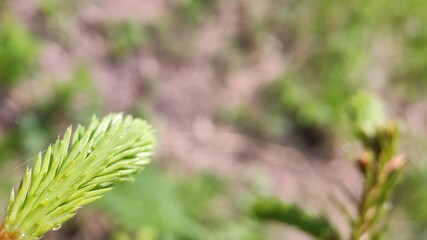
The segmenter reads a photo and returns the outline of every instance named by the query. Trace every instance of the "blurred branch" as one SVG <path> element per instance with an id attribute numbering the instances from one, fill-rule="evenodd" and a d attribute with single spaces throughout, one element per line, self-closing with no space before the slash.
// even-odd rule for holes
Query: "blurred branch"
<path id="1" fill-rule="evenodd" d="M 352 240 L 358 240 L 368 236 L 377 236 L 383 234 L 381 230 L 378 230 L 383 214 L 387 208 L 390 196 L 395 186 L 398 176 L 406 162 L 405 158 L 401 155 L 396 155 L 399 137 L 399 129 L 396 123 L 390 123 L 385 126 L 378 129 L 373 135 L 363 134 L 361 136 L 365 149 L 365 151 L 358 160 L 358 164 L 361 171 L 364 175 L 365 181 L 362 199 L 358 206 L 359 212 L 357 220 L 353 223 Z"/>
<path id="2" fill-rule="evenodd" d="M 339 235 L 337 230 L 332 227 L 328 220 L 323 217 L 319 216 L 314 216 L 307 213 L 307 212 L 295 205 L 291 204 L 284 203 L 276 199 L 272 198 L 264 198 L 257 201 L 253 208 L 253 212 L 256 217 L 261 220 L 273 220 L 288 224 L 294 226 L 315 237 L 319 239 L 328 240 L 337 240 L 341 239 Z"/>

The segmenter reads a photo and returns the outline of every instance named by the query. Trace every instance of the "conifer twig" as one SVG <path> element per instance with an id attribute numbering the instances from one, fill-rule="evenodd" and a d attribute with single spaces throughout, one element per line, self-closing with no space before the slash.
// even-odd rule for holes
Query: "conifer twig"
<path id="1" fill-rule="evenodd" d="M 383 234 L 382 230 L 378 227 L 381 223 L 381 220 L 387 207 L 391 193 L 396 183 L 398 174 L 406 163 L 405 157 L 396 154 L 398 145 L 399 131 L 397 124 L 391 123 L 379 129 L 371 136 L 362 131 L 359 132 L 366 151 L 358 160 L 359 167 L 364 176 L 365 180 L 362 198 L 358 206 L 358 219 L 353 223 L 351 240 L 368 239 L 374 235 L 379 236 Z"/>
<path id="2" fill-rule="evenodd" d="M 4 221 L 0 228 L 0 240 L 37 239 L 50 230 L 60 228 L 61 224 L 75 215 L 79 208 L 102 197 L 105 193 L 111 190 L 115 182 L 119 181 L 132 180 L 132 174 L 141 170 L 148 162 L 153 153 L 155 142 L 151 126 L 144 121 L 120 114 L 111 114 L 99 121 L 95 116 L 87 129 L 79 125 L 73 133 L 70 126 L 62 138 L 58 140 L 48 148 L 44 154 L 39 153 L 33 169 L 27 167 L 25 174 L 16 193 L 12 190 Z"/>

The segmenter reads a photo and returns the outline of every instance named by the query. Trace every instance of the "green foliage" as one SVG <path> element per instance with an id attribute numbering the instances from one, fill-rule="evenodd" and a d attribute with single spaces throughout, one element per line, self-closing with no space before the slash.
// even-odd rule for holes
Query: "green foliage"
<path id="1" fill-rule="evenodd" d="M 39 8 L 42 14 L 51 19 L 56 19 L 57 17 L 57 15 L 61 8 L 61 5 L 59 1 L 57 0 L 42 0 L 40 3 Z"/>
<path id="2" fill-rule="evenodd" d="M 183 205 L 181 197 L 177 191 L 176 183 L 166 176 L 151 168 L 148 168 L 143 175 L 138 176 L 133 186 L 127 185 L 118 185 L 115 190 L 102 199 L 100 203 L 106 211 L 111 213 L 115 220 L 132 229 L 138 230 L 142 227 L 147 226 L 151 227 L 163 238 L 175 236 L 176 239 L 200 239 L 205 236 L 206 230 L 189 215 Z"/>
<path id="3" fill-rule="evenodd" d="M 369 53 L 367 43 L 364 37 L 371 26 L 363 24 L 371 21 L 364 16 L 365 9 L 357 4 L 338 3 L 330 0 L 322 0 L 310 5 L 307 1 L 291 1 L 286 7 L 275 9 L 270 21 L 276 23 L 271 31 L 277 31 L 284 27 L 293 34 L 292 46 L 286 46 L 297 50 L 304 50 L 299 57 L 299 60 L 286 71 L 283 76 L 266 89 L 262 95 L 264 106 L 269 106 L 276 111 L 285 112 L 287 116 L 296 114 L 294 121 L 307 126 L 339 126 L 345 115 L 345 109 L 349 99 L 362 85 L 366 68 L 363 63 Z M 317 24 L 306 24 L 312 22 Z"/>
<path id="4" fill-rule="evenodd" d="M 99 201 L 98 205 L 112 216 L 126 231 L 135 233 L 137 237 L 131 238 L 125 231 L 117 234 L 116 239 L 147 239 L 138 237 L 139 236 L 151 235 L 150 240 L 164 240 L 168 239 L 185 240 L 211 239 L 220 240 L 225 239 L 234 240 L 261 240 L 259 225 L 246 218 L 237 217 L 241 212 L 233 213 L 234 197 L 230 198 L 227 194 L 225 182 L 210 174 L 200 174 L 184 179 L 170 172 L 161 171 L 155 168 L 147 168 L 142 175 L 137 177 L 135 183 L 131 185 L 117 185 L 115 190 Z"/>
<path id="5" fill-rule="evenodd" d="M 208 16 L 209 10 L 211 10 L 217 1 L 218 0 L 181 0 L 178 6 L 177 11 L 177 15 L 182 18 L 183 22 L 187 22 L 193 24 L 201 22 L 201 20 L 207 16 Z"/>
<path id="6" fill-rule="evenodd" d="M 346 113 L 353 96 L 366 87 L 366 73 L 369 69 L 366 63 L 369 59 L 371 39 L 366 37 L 367 34 L 374 34 L 375 20 L 370 14 L 371 8 L 378 6 L 369 3 L 361 4 L 354 1 L 348 4 L 327 0 L 322 0 L 312 4 L 306 1 L 291 1 L 281 7 L 274 8 L 269 16 L 262 25 L 269 34 L 273 34 L 283 42 L 284 47 L 292 50 L 289 55 L 296 57 L 283 75 L 260 91 L 256 103 L 248 106 L 255 110 L 247 112 L 262 112 L 258 115 L 266 116 L 259 121 L 266 125 L 281 126 L 280 131 L 283 138 L 289 138 L 296 129 L 298 136 L 308 132 L 319 132 L 325 138 L 330 138 L 343 130 L 347 124 Z M 245 115 L 240 119 L 250 118 L 250 115 Z M 277 123 L 278 115 L 281 120 L 281 124 Z"/>
<path id="7" fill-rule="evenodd" d="M 395 196 L 394 202 L 403 208 L 411 221 L 412 232 L 413 236 L 410 239 L 425 239 L 427 236 L 427 232 L 425 231 L 425 227 L 427 223 L 427 204 L 425 204 L 427 197 L 427 190 L 425 186 L 427 179 L 427 171 L 425 167 L 413 167 L 406 172 L 401 182 L 397 185 L 399 195 Z"/>
<path id="8" fill-rule="evenodd" d="M 352 97 L 349 102 L 349 105 L 347 109 L 351 124 L 355 129 L 357 135 L 365 133 L 370 134 L 374 134 L 375 130 L 384 123 L 384 110 L 382 105 L 380 101 L 372 94 L 365 92 L 359 92 Z"/>
<path id="9" fill-rule="evenodd" d="M 359 126 L 365 126 L 356 120 L 363 120 L 363 113 L 370 112 L 362 108 L 367 106 L 356 104 L 357 108 L 354 113 L 358 115 L 355 122 L 358 136 L 365 150 L 357 161 L 358 166 L 364 178 L 364 186 L 362 196 L 360 201 L 355 201 L 358 213 L 356 219 L 347 214 L 349 211 L 340 202 L 336 202 L 348 219 L 352 229 L 350 240 L 368 239 L 380 239 L 385 233 L 389 220 L 385 218 L 385 214 L 399 175 L 406 162 L 403 156 L 397 154 L 399 135 L 399 129 L 397 125 L 393 123 L 386 125 L 377 125 L 373 131 L 367 132 Z M 302 209 L 294 205 L 287 204 L 275 199 L 259 199 L 257 203 L 253 206 L 253 211 L 256 217 L 262 220 L 274 220 L 294 226 L 319 239 L 341 239 L 340 235 L 336 229 L 323 217 L 311 216 Z M 366 96 L 360 94 L 359 98 L 355 98 L 355 103 L 365 103 Z"/>
<path id="10" fill-rule="evenodd" d="M 33 36 L 28 31 L 17 19 L 7 15 L 0 16 L 0 88 L 6 88 L 11 86 L 27 75 L 32 70 L 37 52 L 38 46 L 37 42 Z"/>
<path id="11" fill-rule="evenodd" d="M 148 163 L 154 149 L 154 138 L 152 128 L 144 121 L 119 114 L 111 114 L 100 121 L 95 117 L 87 129 L 79 125 L 73 134 L 70 126 L 64 135 L 63 139 L 59 139 L 44 152 L 39 154 L 33 169 L 27 168 L 25 176 L 22 180 L 16 195 L 12 192 L 6 212 L 4 223 L 8 232 L 18 232 L 30 239 L 38 238 L 51 229 L 58 229 L 63 222 L 74 216 L 79 208 L 102 197 L 105 193 L 111 190 L 115 182 L 133 179 L 131 175 L 140 170 Z"/>
<path id="12" fill-rule="evenodd" d="M 91 71 L 85 65 L 81 64 L 75 67 L 73 74 L 70 79 L 68 79 L 66 84 L 60 83 L 55 85 L 55 101 L 51 101 L 41 106 L 43 112 L 49 116 L 55 115 L 60 113 L 64 115 L 69 119 L 79 122 L 88 122 L 88 121 L 93 113 L 100 113 L 100 96 L 98 91 L 93 82 Z M 47 115 L 43 118 L 46 119 Z"/>
<path id="13" fill-rule="evenodd" d="M 237 126 L 242 130 L 247 132 L 255 136 L 269 137 L 273 137 L 278 138 L 287 132 L 288 129 L 284 129 L 287 125 L 287 119 L 281 115 L 275 113 L 265 114 L 261 111 L 257 111 L 257 110 L 247 106 L 241 106 L 239 107 L 231 107 L 224 109 L 222 109 L 218 116 L 223 120 L 227 122 L 233 123 Z M 270 124 L 266 124 L 267 121 Z"/>
<path id="14" fill-rule="evenodd" d="M 292 59 L 281 77 L 261 91 L 255 103 L 251 103 L 241 108 L 252 108 L 239 119 L 252 118 L 251 113 L 258 112 L 260 116 L 265 116 L 247 129 L 265 130 L 258 127 L 258 122 L 264 122 L 267 126 L 272 125 L 277 126 L 277 116 L 281 116 L 282 122 L 280 131 L 285 139 L 293 134 L 289 129 L 305 128 L 312 129 L 325 129 L 335 135 L 347 125 L 346 112 L 353 95 L 359 91 L 379 87 L 382 81 L 389 82 L 383 89 L 395 98 L 417 96 L 414 92 L 422 93 L 426 86 L 426 72 L 424 66 L 427 61 L 427 41 L 422 41 L 427 35 L 423 27 L 427 20 L 423 13 L 427 8 L 427 4 L 420 0 L 408 1 L 400 4 L 388 4 L 385 0 L 369 1 L 365 0 L 359 1 L 339 2 L 331 0 L 320 0 L 315 2 L 305 0 L 301 1 L 288 1 L 282 5 L 272 4 L 269 13 L 261 22 L 250 23 L 261 27 L 251 27 L 260 29 L 265 36 L 273 35 L 282 43 L 284 55 Z M 267 128 L 265 135 L 269 135 Z M 241 125 L 242 121 L 235 124 Z M 380 73 L 378 76 L 372 73 Z"/>
<path id="15" fill-rule="evenodd" d="M 214 64 L 223 57 L 227 70 L 233 70 L 237 62 L 251 63 L 265 52 L 256 45 L 273 42 L 283 49 L 282 57 L 290 60 L 285 72 L 273 83 L 260 91 L 255 102 L 223 110 L 221 117 L 262 140 L 271 140 L 299 146 L 300 142 L 328 143 L 335 136 L 343 133 L 343 128 L 351 125 L 367 151 L 358 161 L 359 167 L 370 184 L 364 187 L 371 200 L 366 203 L 360 203 L 359 222 L 366 222 L 366 216 L 372 213 L 381 220 L 384 205 L 389 207 L 388 199 L 400 171 L 385 174 L 385 165 L 398 164 L 401 159 L 387 152 L 398 144 L 389 142 L 389 133 L 379 133 L 376 128 L 383 123 L 381 103 L 366 89 L 374 89 L 393 101 L 399 101 L 397 112 L 405 111 L 409 119 L 414 115 L 403 106 L 424 95 L 427 85 L 427 33 L 425 29 L 427 4 L 422 0 L 391 2 L 383 0 L 353 0 L 340 2 L 331 0 L 308 0 L 266 1 L 251 12 L 254 1 L 240 1 L 231 4 L 237 14 L 228 19 L 228 13 L 219 8 L 215 12 L 216 0 L 178 0 L 165 5 L 176 9 L 149 27 L 133 22 L 124 22 L 107 26 L 106 37 L 110 44 L 110 55 L 119 61 L 148 43 L 162 62 L 178 65 L 195 53 L 190 40 L 204 30 L 204 23 L 211 18 L 223 18 L 233 24 L 227 32 L 226 38 L 241 38 L 241 46 L 248 37 L 257 42 L 250 47 L 238 49 L 240 56 L 235 56 L 235 46 L 229 43 L 207 60 Z M 104 207 L 118 217 L 117 221 L 126 229 L 114 236 L 118 239 L 140 239 L 149 240 L 169 238 L 176 239 L 206 239 L 206 234 L 218 239 L 248 239 L 256 225 L 246 219 L 229 219 L 224 212 L 232 212 L 234 208 L 212 207 L 224 193 L 224 184 L 211 177 L 197 177 L 183 180 L 174 175 L 151 169 L 154 173 L 139 180 L 120 194 L 132 196 L 125 206 L 118 206 L 114 199 Z M 92 114 L 101 110 L 88 68 L 78 67 L 69 82 L 54 85 L 54 98 L 38 103 L 1 129 L 0 160 L 27 154 L 24 158 L 45 147 L 52 137 L 65 122 L 76 121 L 87 122 Z M 31 73 L 38 44 L 19 21 L 9 16 L 3 16 L 0 25 L 0 93 Z M 427 195 L 424 190 L 425 170 L 421 168 L 411 172 L 399 190 L 411 222 L 418 233 L 418 239 L 425 239 L 426 209 Z M 49 24 L 48 37 L 59 32 L 57 26 L 79 1 L 40 0 L 39 11 Z M 183 216 L 183 223 L 177 223 L 161 210 L 139 205 L 138 198 L 147 199 L 152 207 L 158 202 L 175 216 Z M 0 187 L 5 188 L 13 182 L 2 174 Z M 129 208 L 133 203 L 140 211 L 125 210 L 120 216 L 121 207 Z M 369 223 L 371 230 L 382 228 L 381 224 Z M 138 195 L 131 192 L 140 188 L 145 190 Z M 119 203 L 123 198 L 118 194 L 112 193 Z M 1 7 L 4 2 L 0 0 L 0 15 L 5 13 Z M 140 212 L 146 213 L 142 220 L 138 219 Z M 363 228 L 356 220 L 353 227 Z M 144 196 L 153 193 L 158 199 Z M 164 193 L 154 186 L 165 187 Z M 129 227 L 135 234 L 128 234 Z M 38 20 L 35 29 L 40 30 Z M 162 193 L 169 197 L 163 200 Z"/>
<path id="16" fill-rule="evenodd" d="M 397 4 L 387 4 L 380 6 L 388 13 L 389 17 L 386 23 L 392 24 L 394 32 L 399 40 L 401 59 L 398 63 L 396 68 L 393 72 L 393 79 L 396 84 L 401 87 L 402 91 L 399 92 L 409 99 L 415 99 L 423 96 L 427 86 L 427 72 L 425 68 L 425 65 L 427 61 L 427 32 L 422 26 L 427 25 L 427 18 L 424 13 L 427 9 L 427 5 L 425 1 L 417 0 L 407 1 Z M 401 29 L 404 31 L 397 31 L 397 29 Z"/>
<path id="17" fill-rule="evenodd" d="M 336 240 L 341 239 L 337 230 L 329 223 L 327 219 L 319 216 L 314 216 L 308 213 L 304 210 L 293 204 L 289 204 L 285 203 L 273 198 L 266 198 L 262 199 L 259 199 L 255 204 L 253 208 L 253 212 L 256 217 L 261 220 L 273 220 L 277 221 L 294 226 L 311 235 L 319 239 L 332 240 Z"/>
<path id="18" fill-rule="evenodd" d="M 14 145 L 16 151 L 23 150 L 29 154 L 34 155 L 39 151 L 47 146 L 49 142 L 52 129 L 45 125 L 42 119 L 31 113 L 29 113 L 21 118 L 18 125 L 14 136 L 9 136 L 12 138 L 11 141 L 17 141 L 13 143 L 8 143 Z M 5 147 L 11 147 L 10 145 L 8 146 Z"/>
<path id="19" fill-rule="evenodd" d="M 393 90 L 405 97 L 412 98 L 424 92 L 427 82 L 425 81 L 427 72 L 424 67 L 427 60 L 427 35 L 425 29 L 421 27 L 427 24 L 427 19 L 424 13 L 427 8 L 427 4 L 421 0 L 406 1 L 398 4 L 388 4 L 389 2 L 383 0 L 369 1 L 368 0 L 341 2 L 330 0 L 321 0 L 314 3 L 307 1 L 290 1 L 282 7 L 275 8 L 270 21 L 274 23 L 272 31 L 280 35 L 280 29 L 285 29 L 284 32 L 292 34 L 285 37 L 286 48 L 291 49 L 298 53 L 296 63 L 291 66 L 289 73 L 297 78 L 296 84 L 303 86 L 312 86 L 306 89 L 310 94 L 323 97 L 319 104 L 323 103 L 329 106 L 339 105 L 338 101 L 346 98 L 345 93 L 357 88 L 361 88 L 366 84 L 365 80 L 370 67 L 377 66 L 388 71 L 389 78 L 396 85 L 390 86 Z M 388 52 L 387 66 L 375 57 L 372 52 L 383 51 L 382 47 L 386 47 Z M 374 78 L 369 81 L 379 81 Z"/>
<path id="20" fill-rule="evenodd" d="M 310 83 L 302 84 L 303 79 L 298 76 L 289 74 L 265 88 L 261 95 L 263 106 L 270 106 L 271 115 L 278 113 L 300 125 L 309 127 L 312 126 L 326 126 L 334 122 L 339 123 L 342 119 L 348 96 L 352 94 L 349 86 L 342 85 L 338 84 L 334 87 L 322 86 L 322 92 L 315 92 L 305 86 L 311 86 Z"/>
<path id="21" fill-rule="evenodd" d="M 362 236 L 378 237 L 383 235 L 387 224 L 387 220 L 383 218 L 392 194 L 401 171 L 406 162 L 402 155 L 397 155 L 399 136 L 399 129 L 396 124 L 392 123 L 378 128 L 373 135 L 366 134 L 359 136 L 365 148 L 365 152 L 358 160 L 359 167 L 365 178 L 362 199 L 358 207 L 359 214 L 357 219 L 353 223 L 352 239 L 357 240 L 362 238 Z"/>
<path id="22" fill-rule="evenodd" d="M 111 54 L 115 58 L 121 58 L 126 56 L 146 42 L 147 36 L 144 27 L 137 23 L 133 22 L 120 22 L 122 23 L 113 24 L 107 28 L 107 36 L 110 41 Z"/>
<path id="23" fill-rule="evenodd" d="M 5 134 L 0 142 L 0 162 L 13 158 L 20 154 L 24 154 L 25 159 L 37 153 L 40 149 L 45 148 L 53 138 L 58 129 L 54 128 L 59 123 L 65 123 L 70 121 L 87 123 L 93 114 L 100 112 L 100 104 L 97 89 L 94 87 L 90 72 L 84 66 L 77 66 L 71 78 L 64 82 L 53 84 L 54 95 L 52 99 L 35 99 L 33 109 L 26 111 L 23 115 L 18 117 L 13 127 Z"/>
<path id="24" fill-rule="evenodd" d="M 123 231 L 119 231 L 114 234 L 112 238 L 114 240 L 155 240 L 159 239 L 159 235 L 160 235 L 155 228 L 148 226 L 147 226 L 139 229 L 138 231 L 133 237 L 131 236 L 127 233 Z"/>

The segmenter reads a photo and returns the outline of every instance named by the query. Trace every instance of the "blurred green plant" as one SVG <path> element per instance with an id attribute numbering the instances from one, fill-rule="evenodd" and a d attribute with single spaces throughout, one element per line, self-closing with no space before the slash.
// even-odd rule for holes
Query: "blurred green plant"
<path id="1" fill-rule="evenodd" d="M 232 209 L 237 199 L 227 196 L 227 187 L 224 181 L 209 173 L 200 173 L 185 179 L 170 172 L 151 167 L 146 169 L 143 175 L 138 176 L 134 184 L 130 185 L 118 185 L 115 190 L 99 201 L 97 205 L 110 214 L 123 230 L 116 233 L 115 239 L 173 240 L 223 239 L 238 240 L 242 239 L 253 240 L 263 239 L 261 233 L 259 225 L 245 217 L 238 217 L 244 213 Z M 145 239 L 141 236 L 150 236 Z"/>
<path id="2" fill-rule="evenodd" d="M 58 14 L 60 11 L 62 7 L 60 1 L 56 0 L 41 0 L 39 6 L 39 11 L 46 17 L 52 21 L 55 20 L 55 22 L 56 22 L 58 18 Z"/>
<path id="3" fill-rule="evenodd" d="M 218 0 L 182 0 L 178 2 L 177 11 L 177 15 L 181 20 L 180 22 L 195 24 L 200 23 L 203 19 L 207 17 L 212 9 L 215 5 L 217 1 Z"/>
<path id="4" fill-rule="evenodd" d="M 394 203 L 402 208 L 406 216 L 397 223 L 398 224 L 404 221 L 410 224 L 411 229 L 409 229 L 410 239 L 419 240 L 426 239 L 427 235 L 425 227 L 427 223 L 427 204 L 425 204 L 427 200 L 427 190 L 425 186 L 427 179 L 427 170 L 425 166 L 413 166 L 411 165 L 405 173 L 403 179 L 398 185 L 398 189 L 399 195 L 395 196 Z"/>
<path id="5" fill-rule="evenodd" d="M 359 167 L 364 176 L 365 181 L 362 195 L 362 199 L 358 206 L 358 217 L 353 223 L 352 239 L 357 240 L 369 236 L 373 239 L 380 239 L 385 233 L 388 220 L 383 218 L 385 213 L 388 209 L 390 204 L 392 191 L 394 190 L 397 180 L 406 161 L 402 155 L 396 155 L 398 146 L 399 134 L 398 126 L 394 122 L 390 124 L 380 127 L 372 134 L 367 134 L 360 137 L 365 149 L 365 151 L 358 160 Z"/>
<path id="6" fill-rule="evenodd" d="M 427 87 L 427 72 L 425 65 L 427 62 L 427 33 L 424 27 L 427 23 L 427 18 L 424 13 L 427 9 L 427 5 L 425 1 L 419 0 L 406 1 L 396 5 L 381 5 L 382 11 L 387 13 L 387 19 L 385 16 L 381 18 L 383 24 L 387 24 L 384 28 L 391 32 L 390 37 L 396 39 L 394 48 L 398 50 L 399 60 L 392 72 L 392 77 L 393 83 L 400 87 L 399 93 L 409 100 L 418 99 L 423 96 Z"/>
<path id="7" fill-rule="evenodd" d="M 357 162 L 359 168 L 364 177 L 364 187 L 360 201 L 355 202 L 358 212 L 356 217 L 352 217 L 347 213 L 349 212 L 343 204 L 340 208 L 348 219 L 352 227 L 350 239 L 354 240 L 369 239 L 380 239 L 385 235 L 388 225 L 389 219 L 385 218 L 385 214 L 389 209 L 392 191 L 394 190 L 397 180 L 406 161 L 402 155 L 397 155 L 398 142 L 399 138 L 399 130 L 397 124 L 393 123 L 387 124 L 382 124 L 378 122 L 376 116 L 370 116 L 366 114 L 371 112 L 377 106 L 366 105 L 367 100 L 366 95 L 359 95 L 353 99 L 353 106 L 357 108 L 350 111 L 355 121 L 354 130 L 363 146 L 363 152 Z M 281 202 L 275 199 L 260 199 L 258 203 L 253 206 L 253 211 L 256 217 L 261 220 L 274 220 L 295 226 L 307 233 L 319 239 L 332 240 L 342 239 L 343 238 L 335 228 L 323 217 L 312 216 L 297 206 Z M 365 120 L 367 124 L 361 124 L 361 120 Z M 341 205 L 338 201 L 337 204 Z"/>
<path id="8" fill-rule="evenodd" d="M 73 121 L 80 122 L 88 122 L 94 113 L 100 113 L 101 103 L 99 91 L 94 83 L 91 70 L 83 64 L 81 64 L 76 66 L 71 77 L 65 84 L 57 82 L 54 83 L 56 99 L 48 102 L 42 107 L 44 112 L 47 112 L 49 116 L 62 115 Z"/>
<path id="9" fill-rule="evenodd" d="M 107 38 L 109 38 L 111 55 L 116 59 L 120 59 L 126 56 L 132 52 L 136 50 L 141 46 L 147 41 L 147 34 L 144 27 L 140 24 L 135 22 L 122 22 L 113 24 L 107 27 Z"/>
<path id="10" fill-rule="evenodd" d="M 34 36 L 31 35 L 22 23 L 15 18 L 7 14 L 3 14 L 0 18 L 0 88 L 8 88 L 15 84 L 24 77 L 30 73 L 34 66 L 38 48 L 38 44 Z"/>
<path id="11" fill-rule="evenodd" d="M 307 127 L 329 128 L 332 124 L 335 128 L 341 124 L 345 116 L 347 102 L 356 91 L 364 86 L 361 79 L 365 79 L 364 75 L 367 69 L 365 62 L 368 57 L 369 41 L 365 38 L 365 34 L 371 31 L 372 26 L 368 24 L 371 20 L 370 16 L 366 16 L 367 7 L 357 3 L 346 4 L 328 0 L 321 0 L 309 5 L 307 1 L 290 1 L 285 7 L 276 9 L 270 18 L 266 20 L 275 23 L 272 30 L 281 40 L 280 31 L 283 27 L 296 38 L 283 44 L 294 44 L 285 47 L 295 49 L 298 58 L 290 66 L 280 79 L 265 88 L 261 93 L 262 105 L 271 107 L 275 112 L 279 111 L 289 118 L 290 115 L 295 116 L 293 120 L 299 125 Z M 307 24 L 313 21 L 317 24 Z M 282 11 L 286 11 L 285 18 Z"/>
<path id="12" fill-rule="evenodd" d="M 380 100 L 374 95 L 365 91 L 361 91 L 353 95 L 348 103 L 347 109 L 348 117 L 351 123 L 351 125 L 356 136 L 361 137 L 365 134 L 372 135 L 378 127 L 384 124 L 384 108 Z"/>
<path id="13" fill-rule="evenodd" d="M 120 181 L 133 180 L 132 174 L 141 170 L 149 161 L 153 153 L 154 143 L 153 129 L 145 121 L 120 114 L 111 114 L 100 120 L 94 117 L 87 129 L 79 124 L 73 135 L 71 127 L 65 133 L 63 139 L 59 139 L 44 152 L 39 154 L 33 169 L 27 167 L 25 175 L 21 182 L 16 195 L 12 189 L 4 221 L 0 228 L 0 240 L 38 239 L 48 231 L 60 228 L 62 223 L 74 216 L 79 208 L 102 197 L 107 192 L 111 190 L 115 182 Z"/>
<path id="14" fill-rule="evenodd" d="M 136 177 L 135 186 L 123 185 L 118 185 L 115 192 L 109 194 L 99 202 L 100 206 L 107 212 L 111 213 L 114 219 L 126 227 L 139 231 L 141 227 L 149 227 L 161 237 L 172 236 L 181 238 L 199 239 L 206 235 L 205 229 L 187 213 L 183 205 L 181 197 L 178 193 L 175 185 L 177 181 L 171 181 L 171 179 L 152 168 L 147 168 L 144 175 Z M 121 197 L 126 195 L 126 198 Z"/>
<path id="15" fill-rule="evenodd" d="M 427 47 L 422 39 L 423 31 L 421 27 L 426 19 L 420 10 L 427 8 L 427 4 L 417 0 L 387 7 L 384 0 L 339 2 L 331 0 L 321 0 L 314 3 L 306 0 L 300 1 L 294 0 L 281 5 L 271 4 L 268 15 L 261 21 L 250 23 L 256 25 L 249 28 L 259 29 L 259 33 L 265 37 L 273 35 L 280 42 L 284 52 L 291 60 L 282 76 L 259 92 L 257 99 L 246 106 L 237 106 L 245 111 L 237 111 L 235 125 L 242 126 L 248 131 L 277 138 L 269 133 L 270 129 L 261 126 L 278 126 L 283 139 L 307 134 L 311 132 L 319 136 L 320 143 L 344 132 L 347 124 L 346 110 L 352 96 L 362 89 L 369 89 L 380 84 L 382 76 L 373 76 L 372 72 L 385 72 L 385 79 L 392 81 L 393 85 L 386 84 L 384 88 L 394 93 L 398 93 L 400 87 L 405 86 L 420 91 L 425 82 L 422 74 L 415 74 L 420 70 L 426 55 L 422 53 Z M 382 54 L 392 54 L 397 57 L 388 57 L 385 64 Z M 405 44 L 408 39 L 421 38 L 411 44 Z M 406 94 L 411 95 L 411 91 L 394 95 L 399 98 Z M 257 120 L 245 123 L 244 119 Z M 403 29 L 404 33 L 396 30 Z"/>
<path id="16" fill-rule="evenodd" d="M 45 148 L 52 139 L 58 130 L 54 127 L 66 122 L 80 122 L 87 123 L 94 113 L 100 113 L 100 99 L 97 90 L 93 84 L 92 78 L 89 70 L 82 65 L 76 67 L 72 76 L 65 82 L 54 82 L 53 86 L 54 94 L 53 99 L 34 101 L 34 105 L 31 110 L 27 110 L 23 115 L 19 116 L 14 124 L 4 136 L 0 142 L 0 154 L 1 152 L 0 162 L 13 158 L 23 153 L 28 154 L 22 157 L 27 158 L 37 153 L 40 149 Z"/>
<path id="17" fill-rule="evenodd" d="M 282 115 L 273 113 L 269 114 L 265 114 L 261 111 L 258 111 L 252 107 L 246 106 L 236 106 L 222 109 L 218 115 L 221 119 L 227 122 L 233 123 L 237 126 L 242 130 L 248 133 L 258 137 L 267 138 L 275 138 L 277 139 L 289 132 L 287 128 L 290 124 Z"/>
<path id="18" fill-rule="evenodd" d="M 252 23 L 254 29 L 259 29 L 261 34 L 265 37 L 273 35 L 280 42 L 284 52 L 291 60 L 286 72 L 282 77 L 303 89 L 305 95 L 312 96 L 319 103 L 313 102 L 326 111 L 320 116 L 312 115 L 309 120 L 323 120 L 326 115 L 332 120 L 336 119 L 336 110 L 340 108 L 342 100 L 348 99 L 348 93 L 363 87 L 374 85 L 378 87 L 383 80 L 390 83 L 383 86 L 398 96 L 408 100 L 413 100 L 423 96 L 427 86 L 425 65 L 427 61 L 427 31 L 423 28 L 427 23 L 427 18 L 424 13 L 427 9 L 427 4 L 421 0 L 406 1 L 398 4 L 389 4 L 384 0 L 367 1 L 369 0 L 341 2 L 330 0 L 321 0 L 314 2 L 307 0 L 292 0 L 282 4 L 270 4 L 268 14 L 260 21 Z M 295 107 L 304 111 L 305 103 L 296 103 Z"/>
<path id="19" fill-rule="evenodd" d="M 41 33 L 44 38 L 48 38 L 52 41 L 56 42 L 67 48 L 71 47 L 73 44 L 72 40 L 73 38 L 70 31 L 70 23 L 73 21 L 80 10 L 80 6 L 83 1 L 77 0 L 62 1 L 60 0 L 39 0 L 38 3 L 38 10 L 37 14 L 38 20 L 38 29 Z"/>
<path id="20" fill-rule="evenodd" d="M 274 220 L 294 226 L 314 237 L 321 239 L 333 240 L 340 239 L 340 236 L 337 230 L 333 228 L 331 224 L 326 218 L 319 216 L 314 216 L 309 214 L 304 210 L 293 204 L 287 204 L 277 199 L 273 198 L 262 198 L 257 201 L 253 207 L 253 212 L 256 217 L 261 220 Z"/>

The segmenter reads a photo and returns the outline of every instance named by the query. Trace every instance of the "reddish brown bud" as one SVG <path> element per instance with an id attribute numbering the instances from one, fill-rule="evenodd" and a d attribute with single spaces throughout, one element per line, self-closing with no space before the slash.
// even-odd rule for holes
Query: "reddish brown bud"
<path id="1" fill-rule="evenodd" d="M 404 155 L 398 155 L 391 159 L 386 168 L 386 172 L 389 173 L 393 172 L 402 168 L 406 163 L 406 157 L 405 159 Z"/>
<path id="2" fill-rule="evenodd" d="M 359 157 L 361 158 L 357 159 L 357 163 L 359 168 L 363 174 L 367 174 L 366 173 L 368 169 L 371 165 L 372 161 L 371 155 L 367 152 L 365 152 Z"/>

